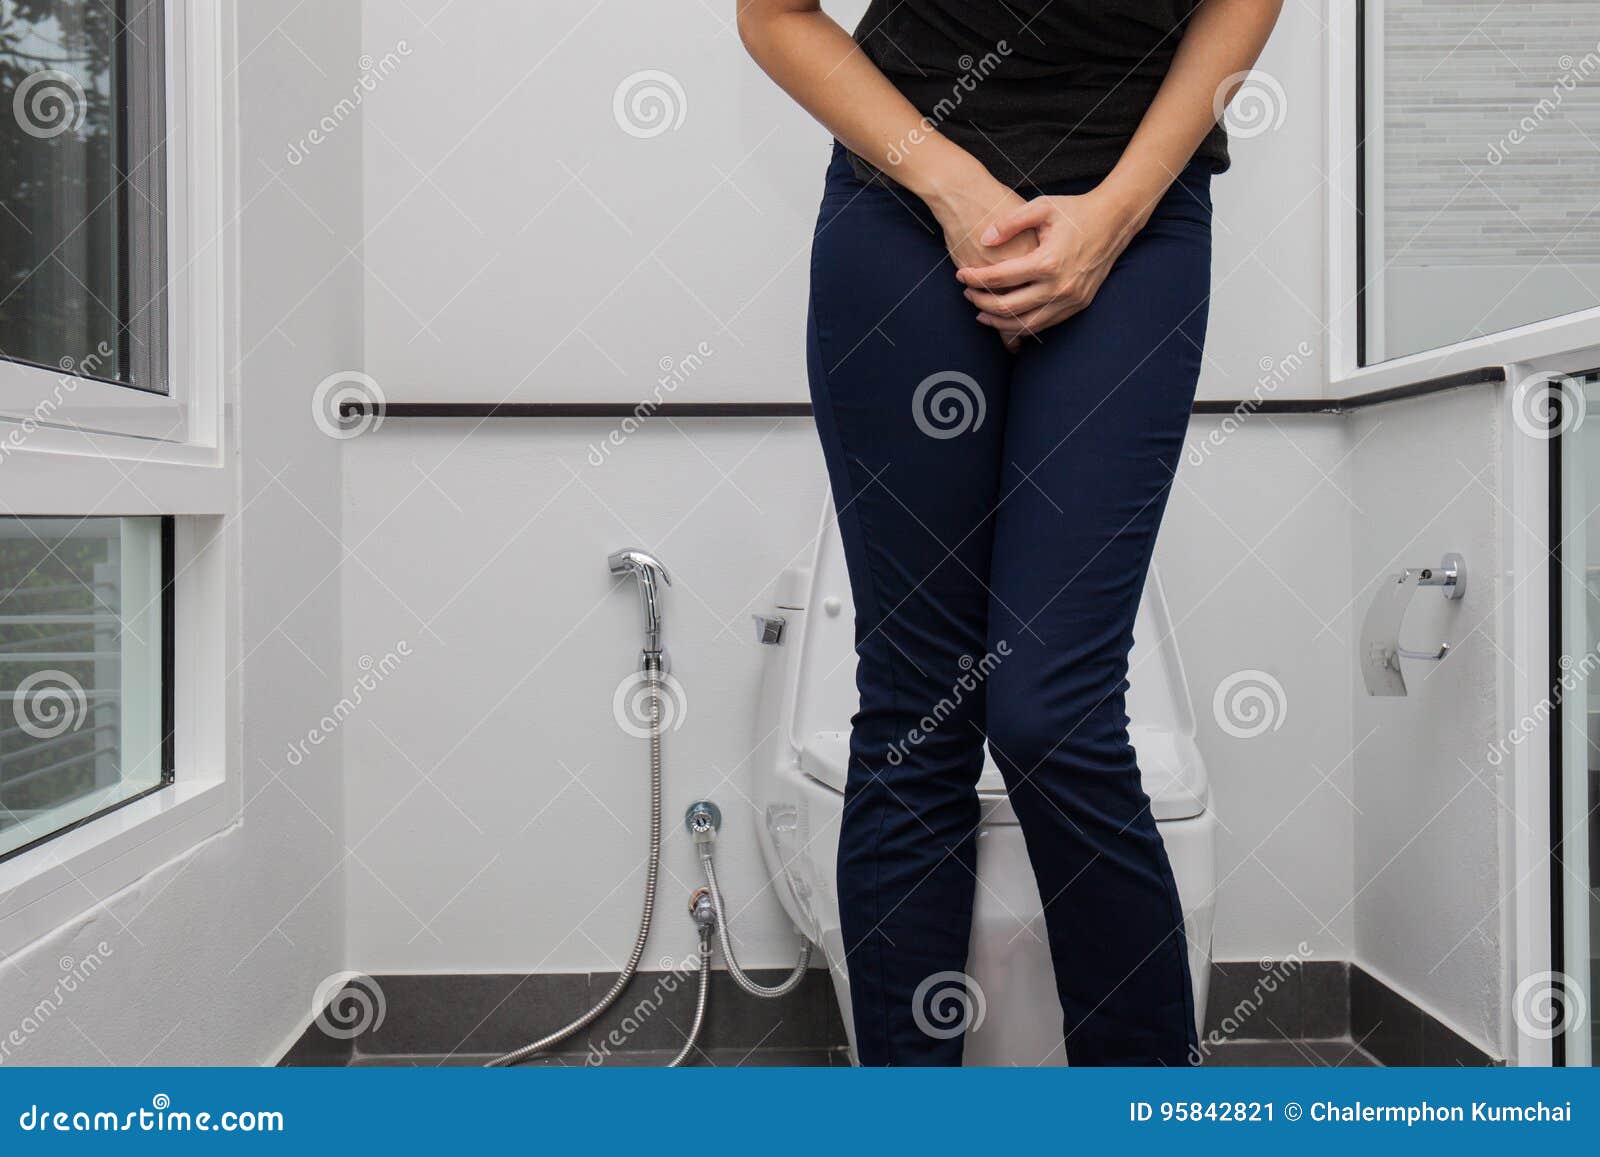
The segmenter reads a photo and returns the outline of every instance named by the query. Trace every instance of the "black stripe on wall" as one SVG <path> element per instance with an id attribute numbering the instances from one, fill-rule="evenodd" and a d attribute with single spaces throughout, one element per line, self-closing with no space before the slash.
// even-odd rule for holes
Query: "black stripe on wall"
<path id="1" fill-rule="evenodd" d="M 377 413 L 386 419 L 644 419 L 651 417 L 689 419 L 743 418 L 810 418 L 813 410 L 808 402 L 670 402 L 653 405 L 625 402 L 397 402 L 375 403 L 353 400 L 340 403 L 340 417 L 353 420 Z M 1503 366 L 1491 366 L 1440 376 L 1405 385 L 1338 398 L 1209 399 L 1196 401 L 1193 412 L 1200 415 L 1251 413 L 1283 415 L 1347 413 L 1385 403 L 1417 398 L 1471 386 L 1503 383 L 1507 379 Z"/>

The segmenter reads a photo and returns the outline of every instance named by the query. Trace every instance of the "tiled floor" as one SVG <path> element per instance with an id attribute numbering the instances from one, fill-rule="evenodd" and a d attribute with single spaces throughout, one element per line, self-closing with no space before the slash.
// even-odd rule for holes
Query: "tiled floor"
<path id="1" fill-rule="evenodd" d="M 845 1050 L 801 1049 L 712 1049 L 697 1055 L 691 1063 L 694 1067 L 825 1067 L 850 1065 Z M 439 1066 L 466 1067 L 481 1065 L 491 1058 L 486 1056 L 458 1054 L 452 1057 L 417 1055 L 356 1056 L 351 1067 Z M 666 1065 L 675 1055 L 674 1050 L 639 1050 L 615 1053 L 601 1062 L 608 1067 L 642 1067 Z M 596 1063 L 596 1057 L 586 1053 L 559 1053 L 544 1056 L 528 1062 L 528 1067 L 585 1067 Z"/>
<path id="2" fill-rule="evenodd" d="M 1375 1067 L 1379 1063 L 1359 1045 L 1349 1040 L 1274 1040 L 1228 1042 L 1216 1046 L 1205 1062 L 1205 1067 Z"/>
<path id="3" fill-rule="evenodd" d="M 1378 1063 L 1358 1045 L 1348 1040 L 1293 1041 L 1234 1041 L 1216 1046 L 1206 1063 L 1210 1067 L 1372 1067 Z M 814 1067 L 849 1066 L 848 1054 L 842 1049 L 713 1049 L 698 1055 L 692 1064 L 701 1067 Z M 352 1062 L 353 1067 L 420 1066 L 471 1066 L 483 1064 L 490 1057 L 463 1053 L 448 1057 L 417 1054 L 390 1054 L 374 1056 L 357 1056 Z M 634 1050 L 615 1053 L 601 1062 L 607 1066 L 636 1067 L 665 1065 L 674 1055 L 673 1050 Z M 597 1063 L 593 1054 L 574 1052 L 548 1055 L 529 1062 L 534 1066 L 582 1067 Z"/>

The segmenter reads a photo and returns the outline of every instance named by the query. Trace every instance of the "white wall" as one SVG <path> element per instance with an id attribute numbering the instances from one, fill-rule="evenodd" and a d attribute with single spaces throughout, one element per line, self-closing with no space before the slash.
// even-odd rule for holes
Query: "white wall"
<path id="1" fill-rule="evenodd" d="M 270 1062 L 308 1017 L 316 983 L 341 966 L 344 905 L 338 870 L 342 858 L 339 760 L 331 749 L 293 770 L 272 756 L 336 699 L 340 665 L 338 443 L 321 435 L 311 418 L 311 391 L 325 375 L 359 360 L 362 282 L 345 249 L 359 238 L 359 128 L 350 127 L 297 169 L 284 164 L 284 149 L 347 91 L 358 46 L 359 9 L 353 4 L 296 5 L 288 0 L 253 0 L 238 6 L 237 204 L 246 207 L 227 243 L 238 246 L 231 281 L 241 287 L 229 390 L 242 475 L 242 517 L 229 529 L 242 625 L 238 692 L 243 714 L 242 810 L 234 825 L 119 894 L 84 898 L 85 914 L 0 965 L 0 1036 L 27 1029 L 9 1059 L 18 1064 L 233 1064 Z M 99 967 L 46 1017 L 36 1011 L 65 976 L 93 957 Z"/>
<path id="2" fill-rule="evenodd" d="M 750 618 L 783 568 L 797 563 L 826 491 L 810 423 L 726 422 L 652 427 L 603 468 L 587 464 L 587 449 L 608 427 L 575 422 L 540 431 L 502 422 L 472 433 L 470 423 L 389 427 L 350 446 L 345 531 L 359 564 L 345 569 L 346 667 L 407 641 L 413 652 L 344 728 L 351 841 L 358 855 L 349 874 L 352 963 L 368 971 L 582 970 L 615 967 L 630 945 L 638 919 L 647 828 L 647 743 L 623 730 L 614 716 L 614 693 L 637 669 L 641 615 L 635 590 L 608 576 L 605 555 L 622 545 L 646 544 L 666 561 L 675 583 L 665 594 L 665 641 L 683 693 L 666 748 L 666 876 L 649 962 L 692 954 L 696 938 L 685 905 L 700 872 L 681 823 L 687 804 L 709 793 L 730 816 L 718 853 L 731 903 L 742 907 L 767 878 L 755 844 L 756 814 L 744 795 L 760 655 Z M 743 910 L 735 927 L 750 964 L 782 964 L 796 943 L 774 900 Z"/>
<path id="3" fill-rule="evenodd" d="M 1353 615 L 1347 565 L 1354 527 L 1349 502 L 1348 425 L 1333 417 L 1271 418 L 1255 415 L 1233 433 L 1224 419 L 1196 418 L 1191 425 L 1188 455 L 1177 477 L 1157 552 L 1194 703 L 1199 744 L 1212 780 L 1214 810 L 1219 822 L 1216 957 L 1227 960 L 1282 958 L 1306 945 L 1314 959 L 1349 959 L 1353 955 L 1351 767 L 1349 757 Z M 1266 688 L 1262 706 L 1273 724 L 1259 735 L 1241 710 L 1216 706 L 1218 687 Z"/>
<path id="4" fill-rule="evenodd" d="M 365 5 L 367 52 L 376 58 L 405 45 L 404 65 L 379 85 L 366 106 L 369 368 L 391 398 L 637 400 L 656 382 L 662 357 L 681 357 L 706 340 L 717 355 L 676 393 L 677 400 L 804 397 L 803 333 L 809 229 L 819 196 L 827 139 L 749 63 L 732 25 L 734 5 L 595 4 L 588 0 L 399 4 L 373 0 Z M 623 131 L 613 113 L 614 95 L 625 79 L 646 69 L 666 72 L 681 89 L 682 126 L 644 140 Z M 865 8 L 853 0 L 840 15 Z"/>
<path id="5" fill-rule="evenodd" d="M 829 138 L 749 61 L 732 26 L 732 0 L 693 5 L 594 4 L 588 0 L 478 0 L 471 4 L 365 2 L 365 52 L 374 61 L 397 58 L 365 103 L 369 368 L 390 399 L 638 400 L 655 386 L 662 357 L 678 359 L 706 340 L 717 354 L 673 395 L 676 400 L 805 398 L 803 327 L 809 247 Z M 1304 5 L 1290 5 L 1261 65 L 1286 91 L 1270 118 L 1278 127 L 1236 144 L 1234 171 L 1218 183 L 1216 303 L 1202 394 L 1233 397 L 1258 379 L 1262 356 L 1282 357 L 1304 338 L 1318 356 L 1280 389 L 1283 396 L 1322 393 L 1323 56 L 1319 16 Z M 667 97 L 682 125 L 644 139 L 622 131 L 613 100 L 630 76 L 649 70 L 667 73 L 683 95 Z M 850 28 L 866 3 L 851 0 L 826 7 Z"/>
<path id="6" fill-rule="evenodd" d="M 1501 547 L 1502 520 L 1511 516 L 1500 499 L 1500 390 L 1478 390 L 1379 408 L 1352 421 L 1351 500 L 1360 514 L 1360 533 L 1352 537 L 1352 592 L 1363 610 L 1382 578 L 1408 567 L 1434 566 L 1447 551 L 1464 555 L 1469 573 L 1463 600 L 1449 603 L 1435 590 L 1420 590 L 1412 601 L 1401 642 L 1417 650 L 1449 642 L 1453 651 L 1438 665 L 1406 661 L 1407 698 L 1372 698 L 1356 693 L 1353 732 L 1355 871 L 1352 899 L 1358 960 L 1369 970 L 1491 1051 L 1498 1051 L 1504 998 L 1500 961 L 1507 934 L 1505 903 L 1513 883 L 1500 850 L 1509 821 L 1508 761 L 1493 763 L 1489 753 L 1512 729 L 1499 717 L 1498 680 L 1504 651 L 1496 620 L 1512 589 Z"/>

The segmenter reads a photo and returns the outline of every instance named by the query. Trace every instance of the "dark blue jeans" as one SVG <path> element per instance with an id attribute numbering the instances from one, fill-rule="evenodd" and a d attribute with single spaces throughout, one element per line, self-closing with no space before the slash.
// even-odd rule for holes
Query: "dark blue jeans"
<path id="1" fill-rule="evenodd" d="M 1005 777 L 1039 883 L 1071 1064 L 1186 1064 L 1196 1032 L 1180 901 L 1128 736 L 1124 697 L 1133 623 L 1190 414 L 1206 325 L 1211 255 L 1209 173 L 1194 165 L 1175 183 L 1086 309 L 1011 356 L 964 298 L 933 215 L 903 189 L 861 183 L 837 147 L 828 175 L 812 252 L 808 361 L 812 396 L 849 567 L 857 618 L 859 712 L 854 718 L 837 876 L 859 1054 L 862 1064 L 960 1064 L 963 1040 L 928 1034 L 916 998 L 923 980 L 965 968 L 973 903 L 979 806 L 975 791 L 986 741 Z M 1083 184 L 1044 191 L 1080 194 Z"/>

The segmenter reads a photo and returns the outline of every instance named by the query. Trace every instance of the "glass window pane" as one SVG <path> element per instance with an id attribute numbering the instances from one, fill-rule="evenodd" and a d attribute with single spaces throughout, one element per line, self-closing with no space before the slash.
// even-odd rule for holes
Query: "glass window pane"
<path id="1" fill-rule="evenodd" d="M 0 857 L 163 784 L 165 780 L 163 698 L 163 521 L 158 518 L 6 518 L 0 518 L 0 705 Z"/>
<path id="2" fill-rule="evenodd" d="M 165 345 L 164 121 L 162 95 L 161 0 L 0 0 L 0 357 L 157 391 L 166 390 Z"/>
<path id="3" fill-rule="evenodd" d="M 1593 307 L 1600 302 L 1600 52 L 1594 4 L 1559 0 L 1506 4 L 1492 0 L 1365 0 L 1363 10 L 1363 364 L 1375 363 Z"/>

